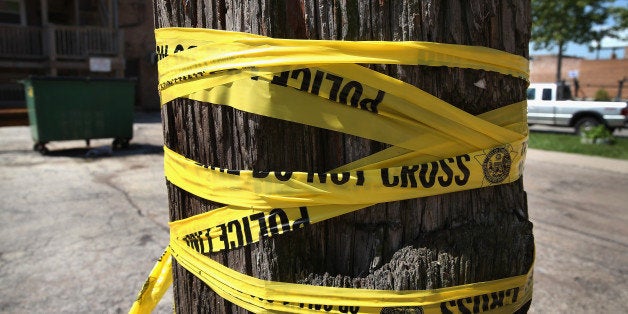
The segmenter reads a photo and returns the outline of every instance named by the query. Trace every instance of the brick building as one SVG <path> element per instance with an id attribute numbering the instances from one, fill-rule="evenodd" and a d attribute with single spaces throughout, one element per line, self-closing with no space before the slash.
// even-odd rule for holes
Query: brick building
<path id="1" fill-rule="evenodd" d="M 134 77 L 138 79 L 138 84 L 136 90 L 136 107 L 143 110 L 159 110 L 159 97 L 157 91 L 157 70 L 155 50 L 153 2 L 149 0 L 118 0 L 119 23 L 119 27 L 124 33 L 125 38 L 124 43 L 125 73 L 125 77 Z"/>
<path id="2" fill-rule="evenodd" d="M 107 78 L 135 78 L 137 82 L 135 105 L 137 109 L 149 110 L 159 108 L 159 100 L 156 88 L 157 76 L 154 54 L 155 45 L 154 40 L 152 3 L 148 0 L 0 0 L 0 125 L 25 124 L 24 90 L 19 81 L 29 76 L 57 76 Z"/>
<path id="3" fill-rule="evenodd" d="M 593 98 L 598 90 L 603 89 L 613 98 L 619 98 L 625 100 L 628 98 L 628 56 L 628 47 L 625 47 L 624 58 L 620 59 L 615 58 L 600 60 L 589 60 L 577 57 L 563 56 L 561 76 L 572 88 L 572 92 L 575 97 L 582 98 Z M 557 60 L 557 56 L 553 55 L 540 55 L 532 57 L 530 72 L 531 70 L 530 79 L 532 83 L 555 82 L 556 78 Z M 576 96 L 573 74 L 577 74 L 579 89 Z"/>

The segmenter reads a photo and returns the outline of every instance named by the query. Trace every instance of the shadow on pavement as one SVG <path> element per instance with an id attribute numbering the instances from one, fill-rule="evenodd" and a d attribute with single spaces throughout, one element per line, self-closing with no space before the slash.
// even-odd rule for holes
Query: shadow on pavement
<path id="1" fill-rule="evenodd" d="M 151 111 L 149 112 L 135 112 L 134 115 L 134 123 L 161 123 L 161 115 L 160 111 Z"/>
<path id="2" fill-rule="evenodd" d="M 137 155 L 142 155 L 163 154 L 163 147 L 158 145 L 149 144 L 131 143 L 128 148 L 114 150 L 109 146 L 87 147 L 71 148 L 51 150 L 44 155 L 48 157 L 63 157 L 86 158 L 102 158 L 121 157 Z"/>

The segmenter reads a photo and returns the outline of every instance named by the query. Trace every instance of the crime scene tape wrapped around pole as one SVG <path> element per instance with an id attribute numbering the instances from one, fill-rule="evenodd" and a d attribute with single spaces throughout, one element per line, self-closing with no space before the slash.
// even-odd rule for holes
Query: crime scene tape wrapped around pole
<path id="1" fill-rule="evenodd" d="M 193 161 L 164 146 L 164 167 L 167 180 L 185 191 L 226 206 L 170 223 L 170 244 L 150 275 L 129 312 L 146 313 L 152 310 L 172 282 L 171 258 L 203 281 L 220 296 L 247 310 L 263 313 L 285 312 L 306 313 L 322 310 L 333 313 L 379 313 L 385 307 L 421 306 L 424 313 L 447 313 L 472 312 L 513 313 L 532 298 L 532 267 L 525 275 L 440 289 L 398 291 L 325 287 L 262 280 L 238 272 L 214 261 L 205 254 L 238 248 L 258 241 L 262 238 L 279 236 L 331 218 L 379 203 L 429 196 L 513 182 L 522 175 L 527 144 L 526 101 L 513 104 L 475 116 L 465 112 L 411 85 L 357 64 L 389 64 L 443 66 L 487 70 L 528 80 L 528 62 L 525 58 L 489 48 L 424 42 L 398 42 L 302 40 L 275 39 L 252 34 L 204 29 L 164 28 L 155 31 L 159 61 L 159 88 L 162 105 L 178 97 L 231 107 L 247 112 L 341 132 L 389 144 L 390 148 L 324 173 L 225 169 Z"/>

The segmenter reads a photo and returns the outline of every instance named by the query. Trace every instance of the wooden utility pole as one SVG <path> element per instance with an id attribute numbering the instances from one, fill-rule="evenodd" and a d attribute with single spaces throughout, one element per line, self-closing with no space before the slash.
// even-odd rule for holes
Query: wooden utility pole
<path id="1" fill-rule="evenodd" d="M 513 183 L 463 192 L 381 204 L 310 226 L 300 231 L 269 239 L 235 250 L 213 254 L 213 259 L 243 273 L 267 280 L 382 289 L 430 289 L 504 278 L 526 273 L 533 260 L 534 243 L 522 179 Z M 222 29 L 252 33 L 278 38 L 295 38 L 343 40 L 426 41 L 485 46 L 527 57 L 530 32 L 530 2 L 523 0 L 370 1 L 340 0 L 264 0 L 256 1 L 224 0 L 154 0 L 156 27 L 192 27 Z M 335 132 L 245 113 L 231 108 L 184 100 L 176 100 L 162 109 L 166 145 L 175 151 L 204 164 L 231 169 L 240 169 L 324 172 L 383 149 L 383 144 Z M 472 114 L 478 114 L 525 99 L 526 81 L 486 71 L 438 67 L 373 65 L 374 69 L 412 84 Z M 215 294 L 203 283 L 180 266 L 174 265 L 174 293 L 177 313 L 247 313 Z M 203 200 L 169 184 L 170 220 L 177 220 L 207 211 L 220 205 Z"/>

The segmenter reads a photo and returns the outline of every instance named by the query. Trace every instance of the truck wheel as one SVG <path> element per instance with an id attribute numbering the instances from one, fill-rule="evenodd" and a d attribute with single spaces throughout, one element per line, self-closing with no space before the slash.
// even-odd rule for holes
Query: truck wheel
<path id="1" fill-rule="evenodd" d="M 593 117 L 587 116 L 588 117 L 583 117 L 578 120 L 575 125 L 575 130 L 577 135 L 581 135 L 585 130 L 591 129 L 601 124 L 601 122 L 597 119 Z"/>

